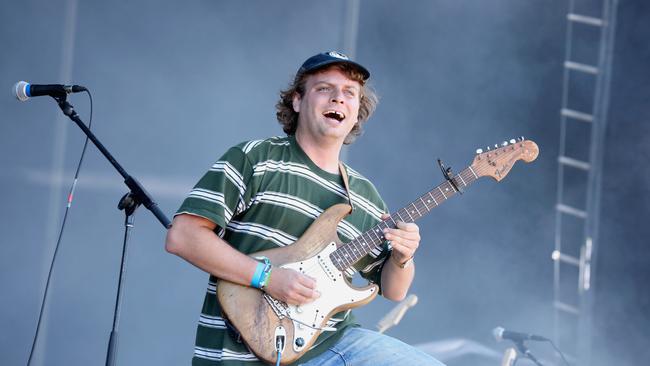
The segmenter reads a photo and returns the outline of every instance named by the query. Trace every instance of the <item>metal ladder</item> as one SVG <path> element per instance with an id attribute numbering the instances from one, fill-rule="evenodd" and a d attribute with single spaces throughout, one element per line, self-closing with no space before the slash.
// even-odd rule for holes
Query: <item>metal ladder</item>
<path id="1" fill-rule="evenodd" d="M 560 141 L 558 163 L 558 182 L 556 211 L 555 248 L 551 256 L 554 262 L 554 341 L 565 354 L 572 365 L 589 365 L 591 346 L 591 316 L 594 298 L 592 285 L 595 273 L 595 260 L 597 251 L 603 150 L 609 100 L 609 90 L 618 0 L 569 0 L 563 80 Z"/>

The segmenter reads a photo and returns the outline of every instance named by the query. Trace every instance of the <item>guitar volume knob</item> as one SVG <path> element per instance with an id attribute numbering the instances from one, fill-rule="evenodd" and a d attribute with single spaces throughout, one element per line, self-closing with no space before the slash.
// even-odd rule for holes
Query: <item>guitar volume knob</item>
<path id="1" fill-rule="evenodd" d="M 295 342 L 296 346 L 301 347 L 303 347 L 305 343 L 304 339 L 301 337 L 300 337 L 295 340 Z"/>

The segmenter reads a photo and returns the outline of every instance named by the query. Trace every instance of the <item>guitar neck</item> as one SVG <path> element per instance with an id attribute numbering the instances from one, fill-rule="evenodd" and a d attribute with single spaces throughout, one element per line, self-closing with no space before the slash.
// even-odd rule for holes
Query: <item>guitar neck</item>
<path id="1" fill-rule="evenodd" d="M 381 222 L 350 242 L 341 246 L 329 255 L 334 265 L 342 272 L 353 265 L 366 255 L 374 250 L 378 250 L 385 239 L 382 232 L 386 228 L 395 228 L 397 220 L 408 223 L 414 222 L 448 199 L 456 194 L 457 190 L 451 182 L 445 181 L 406 206 L 392 214 L 388 219 Z M 470 166 L 452 178 L 453 182 L 461 189 L 467 187 L 479 177 Z"/>

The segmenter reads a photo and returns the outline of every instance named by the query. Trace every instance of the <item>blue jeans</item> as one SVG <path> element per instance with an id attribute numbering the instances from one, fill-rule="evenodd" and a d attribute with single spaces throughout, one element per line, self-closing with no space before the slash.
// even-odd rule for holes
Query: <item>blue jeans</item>
<path id="1" fill-rule="evenodd" d="M 357 327 L 347 329 L 341 339 L 333 346 L 318 356 L 299 366 L 358 366 L 362 365 L 375 366 L 389 365 L 394 366 L 404 365 L 413 366 L 445 366 L 443 364 L 424 352 L 394 338 L 372 331 Z"/>

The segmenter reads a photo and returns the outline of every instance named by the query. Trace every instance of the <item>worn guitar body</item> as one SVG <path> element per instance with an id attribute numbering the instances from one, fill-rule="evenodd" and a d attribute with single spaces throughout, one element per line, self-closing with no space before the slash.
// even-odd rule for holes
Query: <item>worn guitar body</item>
<path id="1" fill-rule="evenodd" d="M 328 255 L 341 245 L 336 229 L 338 224 L 351 210 L 350 205 L 340 204 L 331 207 L 321 214 L 308 229 L 301 238 L 291 245 L 258 252 L 250 255 L 268 257 L 273 265 L 293 269 L 315 278 L 321 295 L 318 299 L 311 303 L 297 307 L 275 301 L 263 292 L 254 288 L 220 280 L 217 286 L 217 294 L 224 315 L 239 332 L 245 343 L 257 357 L 271 364 L 277 361 L 276 338 L 284 336 L 284 346 L 281 359 L 282 364 L 294 362 L 312 346 L 330 318 L 336 313 L 366 304 L 375 298 L 379 288 L 375 285 L 358 288 L 352 287 L 345 275 L 334 266 Z"/>
<path id="2" fill-rule="evenodd" d="M 269 363 L 275 363 L 277 359 L 276 340 L 281 339 L 283 344 L 281 364 L 293 363 L 312 346 L 319 334 L 326 330 L 327 321 L 338 312 L 364 305 L 374 299 L 378 292 L 378 287 L 374 285 L 358 288 L 352 287 L 342 272 L 379 246 L 384 240 L 382 229 L 395 227 L 398 221 L 413 222 L 465 188 L 480 177 L 488 176 L 500 182 L 507 175 L 517 160 L 531 162 L 538 157 L 539 147 L 532 141 L 522 139 L 512 140 L 485 152 L 478 151 L 471 165 L 453 177 L 448 168 L 443 170 L 445 181 L 350 242 L 342 245 L 337 234 L 337 225 L 352 210 L 349 205 L 342 204 L 334 205 L 319 216 L 298 241 L 289 246 L 253 253 L 252 256 L 267 256 L 274 266 L 290 268 L 316 278 L 321 297 L 312 303 L 298 307 L 289 306 L 274 299 L 257 289 L 220 280 L 217 285 L 217 296 L 225 316 L 238 331 L 250 350 L 260 359 Z"/>

